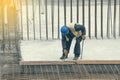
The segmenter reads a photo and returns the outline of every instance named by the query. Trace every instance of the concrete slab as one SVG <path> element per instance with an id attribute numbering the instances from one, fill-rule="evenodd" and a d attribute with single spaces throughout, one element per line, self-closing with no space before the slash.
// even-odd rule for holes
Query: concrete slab
<path id="1" fill-rule="evenodd" d="M 42 40 L 34 40 L 36 41 L 32 40 L 34 41 L 21 41 L 21 54 L 24 62 L 25 61 L 60 61 L 60 59 L 59 59 L 62 54 L 62 49 L 61 40 L 50 40 L 46 41 Z M 93 40 L 88 39 L 84 42 L 83 55 L 83 60 L 120 60 L 120 39 L 105 39 L 101 40 L 100 38 L 100 40 L 92 39 Z M 70 61 L 69 60 L 71 61 L 72 60 L 74 56 L 73 52 L 75 41 L 74 39 L 71 46 L 71 48 L 68 59 L 66 60 Z M 80 58 L 79 60 L 81 60 Z"/>

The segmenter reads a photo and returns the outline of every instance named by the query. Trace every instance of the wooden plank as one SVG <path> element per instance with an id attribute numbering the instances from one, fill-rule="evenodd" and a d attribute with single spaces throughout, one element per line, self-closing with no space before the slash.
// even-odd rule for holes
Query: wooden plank
<path id="1" fill-rule="evenodd" d="M 76 61 L 22 61 L 18 64 L 21 65 L 50 65 L 63 64 L 120 64 L 120 60 L 80 60 Z"/>

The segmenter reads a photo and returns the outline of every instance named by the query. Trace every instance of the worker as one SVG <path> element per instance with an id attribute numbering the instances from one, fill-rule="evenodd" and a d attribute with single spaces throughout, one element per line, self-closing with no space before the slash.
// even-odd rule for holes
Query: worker
<path id="1" fill-rule="evenodd" d="M 74 49 L 74 56 L 73 60 L 77 60 L 79 58 L 80 54 L 80 43 L 81 41 L 86 39 L 86 30 L 84 26 L 77 23 L 70 23 L 67 25 L 65 25 L 61 27 L 62 42 L 62 57 L 61 55 L 60 59 L 64 59 L 68 58 L 68 52 L 69 54 L 71 44 L 74 37 L 76 38 L 76 41 Z"/>

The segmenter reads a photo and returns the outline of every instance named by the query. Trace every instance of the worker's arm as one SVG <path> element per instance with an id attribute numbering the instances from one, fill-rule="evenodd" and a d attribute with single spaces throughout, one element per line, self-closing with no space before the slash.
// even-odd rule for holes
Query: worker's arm
<path id="1" fill-rule="evenodd" d="M 62 43 L 63 53 L 67 55 L 68 53 L 67 49 L 66 48 L 66 43 L 67 41 L 65 36 L 62 36 Z"/>

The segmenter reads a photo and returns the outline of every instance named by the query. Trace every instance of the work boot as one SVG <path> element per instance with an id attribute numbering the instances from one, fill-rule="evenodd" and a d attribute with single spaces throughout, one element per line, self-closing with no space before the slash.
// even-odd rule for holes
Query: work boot
<path id="1" fill-rule="evenodd" d="M 74 60 L 78 60 L 79 56 L 74 55 L 76 56 L 72 59 Z"/>
<path id="2" fill-rule="evenodd" d="M 68 55 L 64 55 L 64 54 L 59 58 L 62 59 L 67 59 L 68 57 Z"/>

